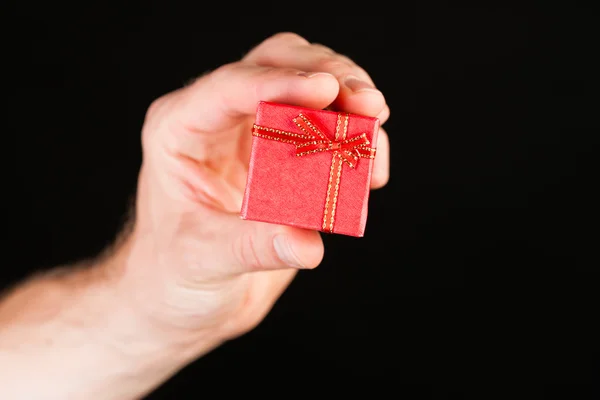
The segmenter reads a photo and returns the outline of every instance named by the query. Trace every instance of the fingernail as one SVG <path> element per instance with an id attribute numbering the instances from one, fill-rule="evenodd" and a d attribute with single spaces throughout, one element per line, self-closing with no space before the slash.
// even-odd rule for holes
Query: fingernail
<path id="1" fill-rule="evenodd" d="M 370 91 L 379 92 L 374 86 L 367 82 L 362 80 L 355 76 L 349 75 L 344 79 L 344 83 L 351 91 L 355 92 Z"/>
<path id="2" fill-rule="evenodd" d="M 296 268 L 306 268 L 299 260 L 293 251 L 289 243 L 289 241 L 285 235 L 280 234 L 275 236 L 273 240 L 274 247 L 277 254 L 280 259 L 289 266 Z"/>
<path id="3" fill-rule="evenodd" d="M 329 76 L 333 77 L 333 75 L 329 73 L 323 72 L 302 72 L 297 74 L 300 76 L 303 76 L 307 78 L 311 78 L 317 76 L 323 75 L 325 76 Z"/>

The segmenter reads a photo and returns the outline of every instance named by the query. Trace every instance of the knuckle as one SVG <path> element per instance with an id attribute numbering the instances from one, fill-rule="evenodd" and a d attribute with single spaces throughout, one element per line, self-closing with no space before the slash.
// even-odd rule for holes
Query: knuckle
<path id="1" fill-rule="evenodd" d="M 210 71 L 206 71 L 197 76 L 195 76 L 191 78 L 185 83 L 183 87 L 187 87 L 196 85 L 199 82 L 205 79 L 205 77 L 206 77 L 210 75 L 212 71 L 208 70 Z"/>
<path id="2" fill-rule="evenodd" d="M 337 56 L 332 56 L 334 57 L 329 56 L 329 57 L 322 58 L 319 62 L 320 67 L 326 71 L 331 71 L 339 73 L 350 70 L 350 66 L 344 60 Z"/>
<path id="3" fill-rule="evenodd" d="M 303 37 L 293 32 L 285 31 L 276 33 L 265 39 L 256 46 L 243 57 L 243 60 L 258 60 L 266 58 L 269 58 L 270 53 L 282 47 L 291 47 L 308 46 L 310 43 Z"/>
<path id="4" fill-rule="evenodd" d="M 261 258 L 261 254 L 257 248 L 255 240 L 251 233 L 242 233 L 233 243 L 233 253 L 240 265 L 246 269 L 253 271 L 257 271 L 265 269 L 265 266 Z"/>
<path id="5" fill-rule="evenodd" d="M 329 47 L 324 45 L 320 43 L 312 43 L 312 48 L 316 50 L 324 53 L 328 55 L 334 55 L 337 53 Z"/>
<path id="6" fill-rule="evenodd" d="M 141 134 L 141 142 L 143 150 L 148 150 L 156 140 L 157 133 L 161 118 L 164 112 L 165 107 L 167 103 L 167 96 L 162 96 L 152 101 L 147 110 L 144 118 L 144 122 Z"/>
<path id="7" fill-rule="evenodd" d="M 258 74 L 264 76 L 271 76 L 281 74 L 284 70 L 284 68 L 280 68 L 272 66 L 264 66 L 257 70 Z"/>
<path id="8" fill-rule="evenodd" d="M 297 74 L 298 70 L 293 68 L 285 67 L 263 67 L 265 68 L 260 71 L 260 73 L 267 77 L 278 78 L 280 77 L 284 77 Z"/>
<path id="9" fill-rule="evenodd" d="M 284 32 L 280 32 L 275 34 L 270 37 L 267 41 L 275 41 L 279 42 L 280 41 L 285 43 L 294 44 L 307 44 L 308 42 L 307 40 L 298 34 L 293 32 L 286 31 Z"/>
<path id="10" fill-rule="evenodd" d="M 340 59 L 341 60 L 347 64 L 356 68 L 356 67 L 361 68 L 357 66 L 357 65 L 351 58 L 347 56 L 342 54 L 338 54 L 338 56 Z"/>
<path id="11" fill-rule="evenodd" d="M 151 102 L 146 112 L 145 119 L 146 121 L 150 119 L 155 115 L 157 114 L 158 110 L 160 110 L 164 104 L 166 99 L 165 96 L 160 96 L 162 97 L 157 98 Z"/>
<path id="12" fill-rule="evenodd" d="M 239 62 L 234 62 L 225 64 L 220 66 L 213 71 L 210 75 L 213 79 L 218 78 L 226 78 L 237 71 L 240 67 L 241 63 L 238 61 Z"/>
<path id="13" fill-rule="evenodd" d="M 354 67 L 359 73 L 359 74 L 363 74 L 364 76 L 369 78 L 370 80 L 371 78 L 371 77 L 367 71 L 363 68 L 355 64 Z"/>

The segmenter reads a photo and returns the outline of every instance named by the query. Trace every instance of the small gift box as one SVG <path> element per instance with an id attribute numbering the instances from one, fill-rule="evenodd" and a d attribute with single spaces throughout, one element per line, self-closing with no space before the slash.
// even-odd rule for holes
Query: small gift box
<path id="1" fill-rule="evenodd" d="M 363 237 L 367 218 L 370 184 L 379 124 L 378 118 L 265 102 L 259 102 L 256 114 L 248 176 L 241 213 L 243 219 L 286 225 L 357 237 Z"/>

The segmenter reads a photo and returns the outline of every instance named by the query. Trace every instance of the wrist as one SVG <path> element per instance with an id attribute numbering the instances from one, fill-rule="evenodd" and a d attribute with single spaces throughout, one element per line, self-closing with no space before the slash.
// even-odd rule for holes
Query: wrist
<path id="1" fill-rule="evenodd" d="M 97 340 L 107 345 L 107 351 L 114 353 L 122 362 L 122 376 L 133 383 L 153 386 L 160 383 L 185 365 L 221 344 L 218 340 L 213 339 L 210 335 L 178 328 L 166 324 L 151 311 L 156 305 L 156 297 L 142 308 L 136 298 L 138 284 L 144 286 L 143 277 L 141 282 L 136 282 L 128 273 L 128 264 L 141 261 L 132 256 L 133 250 L 138 243 L 135 232 L 122 241 L 116 249 L 97 263 L 94 268 L 98 270 L 95 283 L 101 293 L 97 298 L 97 306 L 100 314 L 89 318 L 90 325 L 95 325 Z M 146 276 L 151 277 L 152 271 Z"/>
<path id="2" fill-rule="evenodd" d="M 218 344 L 209 340 L 168 330 L 154 322 L 127 300 L 126 286 L 122 284 L 122 271 L 128 259 L 129 245 L 127 241 L 92 265 L 62 269 L 50 274 L 33 279 L 18 287 L 0 303 L 0 354 L 3 361 L 0 365 L 0 386 L 9 398 L 35 398 L 48 396 L 54 398 L 95 398 L 102 392 L 102 398 L 115 399 L 138 397 L 151 390 L 193 359 Z"/>
<path id="3" fill-rule="evenodd" d="M 179 308 L 182 298 L 175 266 L 168 262 L 161 262 L 161 254 L 155 250 L 158 246 L 152 232 L 133 231 L 109 257 L 102 261 L 99 265 L 110 278 L 109 286 L 113 296 L 120 305 L 121 309 L 138 329 L 144 329 L 144 334 L 166 350 L 171 349 L 187 361 L 197 357 L 213 349 L 225 340 L 215 333 L 219 330 L 200 328 L 194 324 L 189 324 L 190 316 Z"/>

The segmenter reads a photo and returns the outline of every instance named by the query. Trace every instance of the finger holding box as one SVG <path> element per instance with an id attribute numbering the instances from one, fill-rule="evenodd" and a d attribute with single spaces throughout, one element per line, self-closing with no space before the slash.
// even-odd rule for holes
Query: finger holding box
<path id="1" fill-rule="evenodd" d="M 377 89 L 373 81 L 367 72 L 348 57 L 337 53 L 331 49 L 321 44 L 312 44 L 297 34 L 285 32 L 271 37 L 252 50 L 244 57 L 244 61 L 263 66 L 282 67 L 291 67 L 309 71 L 330 73 L 338 79 L 340 86 L 339 94 L 331 106 L 334 109 L 367 116 L 378 117 L 383 124 L 388 117 L 390 112 L 382 92 Z"/>

